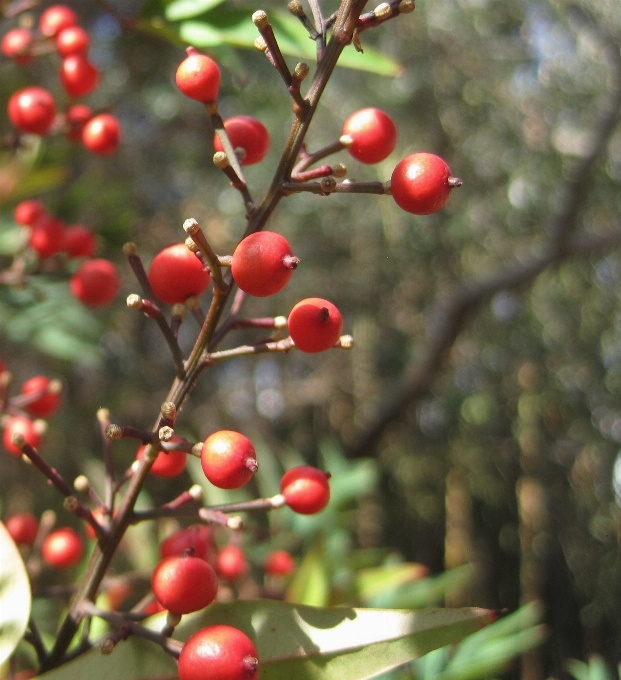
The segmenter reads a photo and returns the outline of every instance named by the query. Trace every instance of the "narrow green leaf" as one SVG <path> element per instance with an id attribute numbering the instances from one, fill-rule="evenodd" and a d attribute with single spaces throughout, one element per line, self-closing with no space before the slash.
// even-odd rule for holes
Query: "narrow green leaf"
<path id="1" fill-rule="evenodd" d="M 438 647 L 456 642 L 490 622 L 492 613 L 479 609 L 432 610 L 419 611 L 354 609 L 350 608 L 314 608 L 268 600 L 213 604 L 199 613 L 185 617 L 176 631 L 176 638 L 185 639 L 200 628 L 216 624 L 227 624 L 241 629 L 255 641 L 261 662 L 261 680 L 361 680 L 372 677 L 403 664 Z M 126 680 L 161 680 L 175 677 L 175 661 L 155 645 L 135 637 L 119 644 L 111 655 L 103 656 L 95 649 L 64 666 L 40 677 L 46 680 L 73 680 L 78 677 L 99 680 L 118 678 Z M 164 618 L 160 615 L 145 622 L 154 630 L 161 629 Z"/>
<path id="2" fill-rule="evenodd" d="M 591 678 L 588 664 L 582 661 L 575 659 L 571 659 L 566 662 L 567 669 L 576 680 L 591 680 Z"/>
<path id="3" fill-rule="evenodd" d="M 590 680 L 613 680 L 612 676 L 608 669 L 606 663 L 601 655 L 595 654 L 590 657 L 589 662 L 589 670 Z"/>
<path id="4" fill-rule="evenodd" d="M 388 590 L 392 590 L 406 583 L 419 580 L 429 572 L 424 565 L 416 563 L 398 563 L 360 570 L 356 575 L 357 587 L 360 598 L 364 601 L 384 593 Z"/>
<path id="5" fill-rule="evenodd" d="M 31 594 L 28 576 L 20 553 L 4 525 L 0 522 L 0 664 L 5 662 L 12 654 L 25 632 L 30 615 L 31 605 Z"/>
<path id="6" fill-rule="evenodd" d="M 326 606 L 329 602 L 330 587 L 327 566 L 326 552 L 323 543 L 320 537 L 306 554 L 295 573 L 287 591 L 285 599 L 289 602 L 314 606 Z"/>
<path id="7" fill-rule="evenodd" d="M 190 18 L 195 17 L 221 4 L 225 0 L 175 0 L 166 7 L 165 14 L 166 19 L 170 21 L 177 21 Z"/>

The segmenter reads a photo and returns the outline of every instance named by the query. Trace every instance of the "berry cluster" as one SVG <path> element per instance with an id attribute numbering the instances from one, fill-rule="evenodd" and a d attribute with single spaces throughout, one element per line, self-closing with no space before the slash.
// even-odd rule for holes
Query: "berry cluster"
<path id="1" fill-rule="evenodd" d="M 71 99 L 90 95 L 100 83 L 100 71 L 89 59 L 90 35 L 79 24 L 77 14 L 66 5 L 52 5 L 40 15 L 37 32 L 23 27 L 11 29 L 4 35 L 0 47 L 3 54 L 19 65 L 28 66 L 38 54 L 54 49 L 61 59 L 59 77 L 62 88 Z M 8 115 L 11 122 L 19 132 L 45 136 L 55 130 L 64 131 L 70 141 L 80 141 L 93 153 L 106 155 L 116 152 L 120 139 L 120 127 L 117 119 L 109 113 L 94 114 L 89 107 L 83 104 L 71 104 L 64 113 L 58 116 L 56 102 L 50 91 L 38 86 L 30 86 L 15 92 L 8 101 Z"/>
<path id="2" fill-rule="evenodd" d="M 95 234 L 87 227 L 79 224 L 67 225 L 60 219 L 51 214 L 40 201 L 32 199 L 17 204 L 14 213 L 14 219 L 17 224 L 29 230 L 28 245 L 41 261 L 63 254 L 65 259 L 86 258 L 73 273 L 69 285 L 74 296 L 84 304 L 91 307 L 106 305 L 113 300 L 120 286 L 119 276 L 112 262 L 101 258 L 93 258 L 96 248 Z"/>

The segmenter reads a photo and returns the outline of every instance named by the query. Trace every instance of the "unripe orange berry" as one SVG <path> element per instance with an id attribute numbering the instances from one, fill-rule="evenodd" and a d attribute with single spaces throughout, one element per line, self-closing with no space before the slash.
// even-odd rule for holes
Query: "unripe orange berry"
<path id="1" fill-rule="evenodd" d="M 317 298 L 308 298 L 299 302 L 292 308 L 287 321 L 289 333 L 297 348 L 308 353 L 315 353 L 327 350 L 335 345 L 341 335 L 342 327 L 342 317 L 335 305 L 325 299 Z"/>
<path id="2" fill-rule="evenodd" d="M 209 57 L 199 53 L 194 48 L 190 47 L 186 50 L 188 55 L 182 62 L 177 69 L 175 78 L 177 87 L 188 97 L 204 103 L 210 103 L 217 99 L 220 77 L 220 71 L 215 61 Z"/>
<path id="3" fill-rule="evenodd" d="M 212 434 L 205 440 L 201 455 L 201 465 L 206 476 L 211 483 L 220 488 L 227 489 L 233 489 L 241 487 L 249 481 L 257 469 L 256 452 L 250 440 L 242 434 L 234 431 L 222 430 Z"/>

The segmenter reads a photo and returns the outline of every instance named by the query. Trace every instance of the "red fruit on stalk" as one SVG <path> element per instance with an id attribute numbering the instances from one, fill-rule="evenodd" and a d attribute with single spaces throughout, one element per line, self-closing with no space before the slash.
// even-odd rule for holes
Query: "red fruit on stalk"
<path id="1" fill-rule="evenodd" d="M 34 60 L 34 56 L 31 52 L 33 37 L 31 30 L 23 28 L 16 28 L 8 31 L 2 39 L 0 48 L 3 54 L 13 60 L 16 65 L 27 65 Z"/>
<path id="2" fill-rule="evenodd" d="M 201 629 L 191 636 L 184 645 L 179 657 L 178 672 L 179 680 L 259 680 L 259 661 L 257 657 L 257 651 L 251 640 L 241 631 L 231 626 L 220 624 Z"/>
<path id="3" fill-rule="evenodd" d="M 251 295 L 259 297 L 269 296 L 278 292 L 286 285 L 298 263 L 298 259 L 294 258 L 289 244 L 285 238 L 276 232 L 262 231 L 250 235 L 240 241 L 233 254 L 231 270 L 233 278 L 240 289 Z"/>
<path id="4" fill-rule="evenodd" d="M 174 614 L 181 615 L 200 610 L 210 604 L 215 598 L 218 587 L 218 579 L 214 570 L 205 560 L 189 555 L 166 557 L 154 569 L 151 580 L 152 588 L 158 601 L 169 611 Z"/>
<path id="5" fill-rule="evenodd" d="M 40 259 L 45 259 L 61 251 L 63 246 L 64 234 L 64 223 L 60 220 L 45 213 L 38 218 L 33 223 L 29 241 L 29 245 L 38 255 Z"/>
<path id="6" fill-rule="evenodd" d="M 286 503 L 291 509 L 300 514 L 314 514 L 322 510 L 328 503 L 330 496 L 330 490 L 328 482 L 329 474 L 311 466 L 301 466 L 288 470 L 281 479 L 281 492 L 285 499 Z"/>
<path id="7" fill-rule="evenodd" d="M 256 452 L 250 440 L 242 434 L 234 431 L 222 430 L 212 434 L 205 440 L 201 455 L 201 464 L 204 472 L 209 481 L 216 486 L 223 489 L 233 489 L 241 487 L 249 481 L 258 467 L 256 459 Z"/>
<path id="8" fill-rule="evenodd" d="M 96 239 L 94 233 L 89 229 L 82 225 L 72 225 L 64 229 L 62 245 L 62 250 L 67 253 L 69 257 L 92 257 L 96 249 Z"/>
<path id="9" fill-rule="evenodd" d="M 64 527 L 53 532 L 44 540 L 42 547 L 42 556 L 45 562 L 49 565 L 56 568 L 68 568 L 77 564 L 82 558 L 84 551 L 84 545 L 82 540 L 78 534 L 72 529 L 68 527 Z"/>
<path id="10" fill-rule="evenodd" d="M 198 258 L 183 243 L 167 247 L 155 256 L 149 269 L 148 276 L 153 291 L 157 298 L 166 303 L 171 305 L 184 302 L 188 297 L 199 295 L 206 289 L 210 281 L 210 273 L 206 271 Z"/>
<path id="11" fill-rule="evenodd" d="M 99 82 L 100 76 L 99 70 L 90 62 L 85 54 L 81 53 L 76 53 L 64 58 L 61 66 L 60 77 L 61 83 L 68 94 L 74 97 L 84 96 L 94 91 Z"/>
<path id="12" fill-rule="evenodd" d="M 78 24 L 78 16 L 66 5 L 53 5 L 43 12 L 39 20 L 39 28 L 42 34 L 47 37 L 55 37 L 59 32 L 68 27 Z"/>
<path id="13" fill-rule="evenodd" d="M 209 57 L 199 53 L 192 46 L 186 49 L 188 55 L 178 67 L 175 78 L 176 84 L 183 94 L 202 103 L 210 103 L 217 99 L 220 77 L 220 72 L 216 62 Z"/>
<path id="14" fill-rule="evenodd" d="M 69 107 L 65 115 L 65 120 L 67 129 L 66 134 L 68 139 L 73 142 L 78 142 L 82 141 L 83 130 L 86 124 L 92 117 L 92 110 L 88 106 L 80 104 Z"/>
<path id="15" fill-rule="evenodd" d="M 16 223 L 25 226 L 32 226 L 41 216 L 45 214 L 46 210 L 42 203 L 37 200 L 26 200 L 17 205 L 14 212 L 14 219 Z"/>
<path id="16" fill-rule="evenodd" d="M 19 416 L 15 416 L 10 419 L 6 425 L 3 434 L 3 442 L 6 449 L 9 453 L 17 457 L 22 457 L 22 452 L 12 441 L 13 436 L 17 434 L 22 435 L 27 443 L 34 448 L 38 448 L 41 443 L 41 436 L 38 434 L 32 421 L 26 418 Z"/>
<path id="17" fill-rule="evenodd" d="M 240 547 L 233 545 L 228 545 L 220 550 L 216 557 L 215 565 L 216 571 L 220 577 L 230 581 L 235 581 L 247 575 L 250 569 L 244 552 Z"/>
<path id="18" fill-rule="evenodd" d="M 56 37 L 56 47 L 60 56 L 64 58 L 76 54 L 86 54 L 90 45 L 90 36 L 84 29 L 79 26 L 70 26 L 59 32 Z"/>
<path id="19" fill-rule="evenodd" d="M 110 114 L 100 114 L 91 118 L 84 126 L 82 134 L 82 140 L 86 148 L 92 152 L 101 155 L 110 155 L 116 151 L 120 142 L 120 126 L 118 120 Z"/>
<path id="20" fill-rule="evenodd" d="M 257 163 L 263 159 L 268 152 L 270 141 L 268 132 L 264 125 L 258 120 L 250 116 L 240 115 L 228 119 L 224 121 L 224 128 L 234 149 L 241 148 L 245 152 L 241 161 L 241 165 L 251 165 Z M 217 135 L 214 135 L 214 146 L 216 151 L 224 151 L 223 147 Z"/>
<path id="21" fill-rule="evenodd" d="M 55 118 L 56 110 L 54 99 L 48 91 L 39 87 L 28 87 L 15 92 L 10 98 L 8 104 L 8 114 L 12 124 L 21 132 L 43 135 L 48 133 Z"/>
<path id="22" fill-rule="evenodd" d="M 74 296 L 88 307 L 96 307 L 108 304 L 114 299 L 120 286 L 119 276 L 112 262 L 101 258 L 85 261 L 72 277 L 70 281 L 70 288 Z"/>
<path id="23" fill-rule="evenodd" d="M 164 477 L 173 477 L 178 475 L 185 470 L 187 459 L 187 454 L 183 451 L 169 451 L 171 452 L 160 451 L 150 470 L 153 475 Z M 142 445 L 138 450 L 136 457 L 138 461 L 142 458 L 146 445 Z M 177 440 L 181 439 L 177 436 Z M 175 437 L 171 440 L 174 441 Z"/>
<path id="24" fill-rule="evenodd" d="M 292 308 L 287 321 L 289 333 L 297 348 L 308 353 L 317 353 L 328 349 L 334 346 L 340 337 L 342 329 L 342 317 L 335 305 L 325 299 L 317 298 L 308 298 L 299 302 Z"/>
<path id="25" fill-rule="evenodd" d="M 44 392 L 41 396 L 23 407 L 29 414 L 37 418 L 46 418 L 53 414 L 57 409 L 60 403 L 61 396 L 59 391 L 47 391 L 52 381 L 44 376 L 36 376 L 26 381 L 22 386 L 21 391 L 21 395 L 27 395 L 35 393 Z"/>
<path id="26" fill-rule="evenodd" d="M 6 523 L 6 527 L 9 534 L 17 545 L 26 545 L 31 546 L 34 542 L 38 532 L 39 524 L 38 520 L 33 514 L 25 512 L 17 514 L 8 519 Z"/>
<path id="27" fill-rule="evenodd" d="M 447 201 L 453 188 L 460 185 L 460 181 L 450 176 L 450 169 L 443 159 L 431 153 L 416 153 L 408 156 L 398 163 L 392 174 L 391 181 L 392 196 L 397 204 L 405 211 L 419 215 L 431 214 L 441 209 Z"/>
<path id="28" fill-rule="evenodd" d="M 206 525 L 200 525 L 194 525 L 178 531 L 171 535 L 162 542 L 160 546 L 160 554 L 162 558 L 172 556 L 182 556 L 189 547 L 195 551 L 193 556 L 209 562 L 213 545 L 213 534 L 210 528 Z"/>
<path id="29" fill-rule="evenodd" d="M 346 119 L 342 131 L 342 135 L 350 138 L 354 141 L 347 147 L 347 151 L 356 159 L 367 164 L 377 163 L 387 158 L 394 149 L 397 141 L 397 132 L 394 122 L 386 113 L 376 108 L 365 108 L 354 113 Z"/>
<path id="30" fill-rule="evenodd" d="M 285 550 L 274 550 L 268 555 L 263 564 L 264 571 L 268 574 L 274 576 L 285 576 L 291 574 L 296 569 L 296 564 L 293 558 L 289 552 Z"/>

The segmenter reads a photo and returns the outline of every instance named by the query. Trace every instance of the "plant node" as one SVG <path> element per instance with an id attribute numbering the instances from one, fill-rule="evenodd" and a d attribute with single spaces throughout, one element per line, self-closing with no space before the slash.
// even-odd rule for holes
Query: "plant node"
<path id="1" fill-rule="evenodd" d="M 387 3 L 382 3 L 376 7 L 373 11 L 373 13 L 378 20 L 382 20 L 386 19 L 391 16 L 392 12 L 391 6 Z"/>
<path id="2" fill-rule="evenodd" d="M 106 428 L 104 433 L 107 438 L 111 440 L 116 440 L 122 438 L 123 434 L 123 431 L 120 425 L 110 423 Z"/>
<path id="3" fill-rule="evenodd" d="M 143 301 L 141 296 L 134 293 L 127 296 L 126 303 L 129 308 L 138 310 L 142 309 L 143 305 Z"/>
<path id="4" fill-rule="evenodd" d="M 309 75 L 310 69 L 309 65 L 303 62 L 300 62 L 294 67 L 293 76 L 297 79 L 301 81 Z"/>
<path id="5" fill-rule="evenodd" d="M 401 14 L 407 14 L 413 12 L 415 9 L 415 0 L 401 0 L 398 6 L 398 9 Z"/>
<path id="6" fill-rule="evenodd" d="M 254 47 L 259 51 L 265 54 L 269 53 L 268 52 L 268 48 L 267 44 L 265 40 L 262 36 L 258 36 L 254 41 Z"/>
<path id="7" fill-rule="evenodd" d="M 159 429 L 158 433 L 158 437 L 160 441 L 167 442 L 171 440 L 174 435 L 174 431 L 172 427 L 168 426 L 164 426 Z"/>
<path id="8" fill-rule="evenodd" d="M 88 479 L 85 475 L 80 475 L 75 478 L 74 483 L 74 488 L 78 491 L 82 493 L 87 493 L 90 489 L 90 483 Z"/>
<path id="9" fill-rule="evenodd" d="M 79 501 L 75 496 L 71 495 L 65 497 L 63 501 L 63 506 L 67 511 L 71 512 L 75 512 L 79 506 Z"/>
<path id="10" fill-rule="evenodd" d="M 124 244 L 122 249 L 124 254 L 127 256 L 133 255 L 137 255 L 137 247 L 135 243 L 131 242 L 128 242 Z"/>
<path id="11" fill-rule="evenodd" d="M 256 27 L 260 30 L 264 28 L 268 25 L 269 21 L 268 22 L 268 17 L 265 11 L 261 10 L 258 10 L 252 14 L 252 20 Z"/>
<path id="12" fill-rule="evenodd" d="M 300 17 L 304 16 L 305 12 L 302 3 L 298 0 L 290 0 L 287 6 L 288 11 L 295 16 Z"/>
<path id="13" fill-rule="evenodd" d="M 170 420 L 175 420 L 177 413 L 177 408 L 174 402 L 168 401 L 162 404 L 161 408 L 161 412 L 164 417 Z"/>

